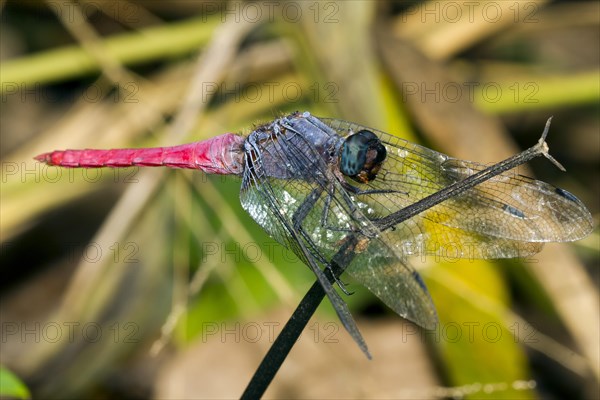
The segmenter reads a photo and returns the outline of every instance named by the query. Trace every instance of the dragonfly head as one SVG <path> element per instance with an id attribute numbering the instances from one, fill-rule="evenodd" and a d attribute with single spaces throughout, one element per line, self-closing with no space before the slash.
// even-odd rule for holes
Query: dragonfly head
<path id="1" fill-rule="evenodd" d="M 375 179 L 387 154 L 385 146 L 381 142 L 379 138 L 372 132 L 367 130 L 361 130 L 346 138 L 341 147 L 339 161 L 339 167 L 341 172 L 345 175 L 360 183 L 367 183 Z"/>

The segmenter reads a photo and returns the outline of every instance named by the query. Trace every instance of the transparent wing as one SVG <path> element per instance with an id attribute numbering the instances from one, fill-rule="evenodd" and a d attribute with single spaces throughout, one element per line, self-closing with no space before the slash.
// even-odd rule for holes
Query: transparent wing
<path id="1" fill-rule="evenodd" d="M 401 316 L 427 329 L 434 329 L 438 319 L 434 306 L 424 283 L 418 273 L 398 257 L 382 239 L 370 239 L 366 252 L 358 254 L 354 262 L 349 265 L 347 272 L 355 279 L 366 287 L 389 307 Z"/>
<path id="2" fill-rule="evenodd" d="M 476 258 L 504 258 L 524 256 L 540 251 L 543 242 L 557 242 L 577 240 L 587 235 L 592 229 L 591 215 L 582 203 L 572 194 L 548 184 L 507 171 L 406 221 L 399 223 L 394 231 L 385 233 L 386 241 L 395 245 L 404 254 L 433 254 L 451 257 Z M 454 159 L 445 155 L 379 131 L 344 121 L 328 119 L 322 121 L 343 136 L 366 128 L 377 135 L 386 146 L 387 157 L 375 179 L 367 184 L 363 184 L 347 181 L 366 193 L 353 196 L 354 200 L 371 220 L 387 216 L 455 182 L 462 180 L 486 167 L 482 164 Z"/>
<path id="3" fill-rule="evenodd" d="M 314 145 L 288 127 L 287 134 L 275 136 L 271 135 L 248 145 L 241 194 L 242 206 L 272 237 L 290 249 L 307 264 L 320 267 L 318 272 L 312 267 L 317 276 L 333 260 L 345 259 L 348 263 L 347 271 L 401 316 L 427 328 L 433 328 L 437 321 L 434 306 L 426 289 L 417 273 L 400 259 L 395 251 L 382 240 L 376 237 L 379 232 L 354 203 L 333 175 Z M 349 240 L 359 244 L 353 248 L 351 257 L 343 257 L 340 251 Z M 286 178 L 274 178 L 273 165 L 285 166 L 287 172 L 278 174 Z M 328 294 L 335 299 L 334 291 L 329 284 Z M 343 310 L 340 318 L 345 318 Z M 337 299 L 332 301 L 336 307 Z"/>

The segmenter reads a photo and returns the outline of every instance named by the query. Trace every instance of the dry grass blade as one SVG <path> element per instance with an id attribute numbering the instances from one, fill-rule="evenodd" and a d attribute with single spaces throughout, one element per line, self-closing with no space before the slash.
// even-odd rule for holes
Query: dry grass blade
<path id="1" fill-rule="evenodd" d="M 447 59 L 461 51 L 483 40 L 493 34 L 509 26 L 519 22 L 527 22 L 527 18 L 531 18 L 532 22 L 536 21 L 534 16 L 548 0 L 527 0 L 491 2 L 453 2 L 447 3 L 437 0 L 433 0 L 414 6 L 420 10 L 410 11 L 398 18 L 394 30 L 401 37 L 408 39 L 420 48 L 430 59 L 441 60 Z M 427 11 L 438 16 L 438 24 L 423 24 L 422 17 Z M 439 18 L 442 14 L 446 18 Z"/>
<path id="2" fill-rule="evenodd" d="M 530 269 L 549 295 L 562 320 L 575 340 L 580 351 L 585 355 L 589 367 L 599 382 L 600 380 L 600 343 L 598 339 L 600 335 L 600 300 L 597 287 L 593 284 L 580 261 L 575 257 L 570 247 L 564 244 L 553 244 L 548 246 L 538 256 L 540 261 L 530 265 Z"/>
<path id="3" fill-rule="evenodd" d="M 127 82 L 137 81 L 130 72 L 126 70 L 116 58 L 108 52 L 102 42 L 102 38 L 86 23 L 86 19 L 79 5 L 75 3 L 67 10 L 64 4 L 56 3 L 48 1 L 49 7 L 57 16 L 63 24 L 89 54 L 96 59 L 102 71 L 119 89 L 128 87 L 124 84 Z M 56 8 L 53 5 L 58 4 Z"/>

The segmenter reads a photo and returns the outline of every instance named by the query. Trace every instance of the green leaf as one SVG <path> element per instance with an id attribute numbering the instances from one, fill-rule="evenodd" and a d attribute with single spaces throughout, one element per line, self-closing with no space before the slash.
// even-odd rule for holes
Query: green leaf
<path id="1" fill-rule="evenodd" d="M 3 367 L 0 367 L 0 397 L 5 398 L 10 398 L 27 399 L 32 397 L 28 389 L 25 385 L 17 376 L 7 369 Z"/>

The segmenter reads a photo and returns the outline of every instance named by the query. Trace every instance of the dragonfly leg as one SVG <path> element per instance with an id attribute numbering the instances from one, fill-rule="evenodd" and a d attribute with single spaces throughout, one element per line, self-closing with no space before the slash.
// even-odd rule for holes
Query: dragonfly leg
<path id="1" fill-rule="evenodd" d="M 358 195 L 381 194 L 399 193 L 400 194 L 408 195 L 408 192 L 403 192 L 395 190 L 385 189 L 362 190 L 350 184 L 345 181 L 341 182 L 342 187 L 353 194 Z"/>
<path id="2" fill-rule="evenodd" d="M 321 226 L 324 227 L 326 226 L 327 218 L 328 218 L 329 210 L 331 204 L 331 200 L 333 196 L 333 193 L 329 194 L 328 194 L 325 200 L 325 203 L 321 219 Z"/>
<path id="3" fill-rule="evenodd" d="M 321 196 L 323 189 L 322 187 L 318 187 L 309 194 L 301 205 L 297 209 L 292 217 L 293 225 L 294 228 L 297 229 L 301 228 L 302 221 L 304 221 L 308 214 L 314 207 L 316 203 Z"/>
<path id="4" fill-rule="evenodd" d="M 329 278 L 335 282 L 343 293 L 349 296 L 353 295 L 356 292 L 350 291 L 349 292 L 346 288 L 347 284 L 343 282 L 340 278 L 336 276 L 331 265 L 332 264 L 327 264 L 326 267 L 326 271 L 331 275 L 327 277 Z"/>

